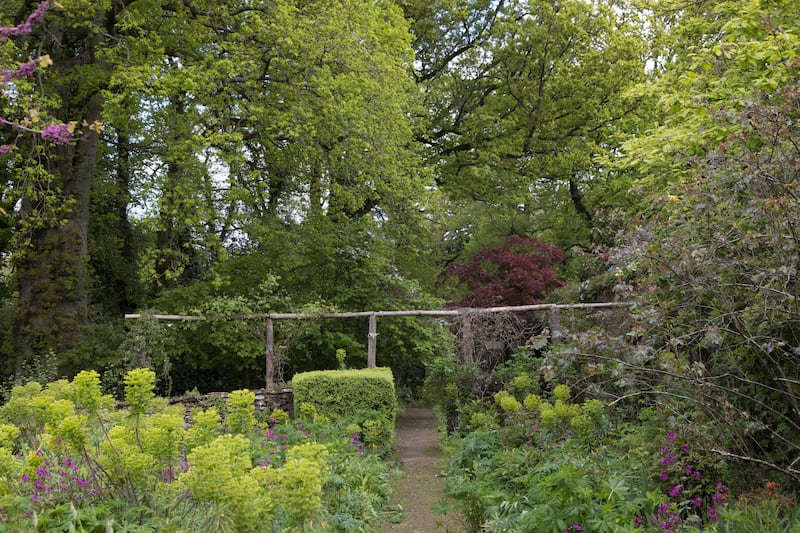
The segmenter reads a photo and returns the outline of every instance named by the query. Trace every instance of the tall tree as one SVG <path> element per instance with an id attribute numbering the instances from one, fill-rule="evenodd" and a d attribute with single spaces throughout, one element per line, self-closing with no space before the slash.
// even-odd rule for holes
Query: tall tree
<path id="1" fill-rule="evenodd" d="M 578 242 L 562 243 L 588 245 L 595 218 L 602 207 L 602 198 L 591 191 L 613 187 L 605 159 L 614 158 L 626 133 L 637 130 L 641 120 L 640 98 L 630 96 L 630 89 L 644 78 L 648 49 L 644 39 L 642 22 L 632 12 L 612 5 L 575 1 L 500 2 L 490 36 L 468 50 L 429 84 L 431 123 L 428 139 L 431 160 L 437 164 L 437 184 L 453 198 L 463 202 L 480 202 L 490 209 L 515 210 L 538 221 L 531 226 L 544 225 L 543 211 L 549 218 L 568 211 L 559 219 L 572 221 Z"/>
<path id="2" fill-rule="evenodd" d="M 87 320 L 89 275 L 87 265 L 90 192 L 100 142 L 97 130 L 87 130 L 80 142 L 55 144 L 40 142 L 49 138 L 26 135 L 15 140 L 18 153 L 12 164 L 6 192 L 15 202 L 15 223 L 16 234 L 12 258 L 18 296 L 18 308 L 14 322 L 18 361 L 36 351 L 40 352 L 49 348 L 64 349 L 78 342 L 78 326 Z M 62 9 L 49 11 L 39 27 L 26 36 L 23 48 L 48 50 L 53 65 L 39 76 L 46 95 L 45 114 L 61 124 L 74 120 L 92 124 L 101 119 L 102 99 L 100 92 L 109 73 L 96 54 L 107 38 L 103 31 L 117 14 L 110 2 L 74 2 L 63 2 Z M 31 3 L 17 4 L 18 12 L 24 14 L 32 7 Z M 63 130 L 64 137 L 71 137 L 69 130 Z M 25 100 L 24 95 L 17 95 L 17 100 Z"/>
<path id="3" fill-rule="evenodd" d="M 709 110 L 722 109 L 734 112 L 746 109 L 752 102 L 752 95 L 757 91 L 772 91 L 792 81 L 794 62 L 800 48 L 800 42 L 794 32 L 798 22 L 794 3 L 788 0 L 766 0 L 690 2 L 670 0 L 648 2 L 654 19 L 653 25 L 669 30 L 662 40 L 658 76 L 644 90 L 656 95 L 653 106 L 659 113 L 659 122 L 645 133 L 627 142 L 624 148 L 626 155 L 621 161 L 634 169 L 639 178 L 637 186 L 654 191 L 662 190 L 667 184 L 691 178 L 693 167 L 685 164 L 686 156 L 696 156 L 710 153 L 736 129 L 735 124 L 717 120 Z"/>

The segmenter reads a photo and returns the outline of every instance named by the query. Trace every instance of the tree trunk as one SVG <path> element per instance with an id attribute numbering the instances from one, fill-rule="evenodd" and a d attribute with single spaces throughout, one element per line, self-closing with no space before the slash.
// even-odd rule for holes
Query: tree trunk
<path id="1" fill-rule="evenodd" d="M 57 146 L 50 166 L 54 184 L 60 191 L 58 219 L 45 220 L 46 226 L 32 229 L 27 247 L 18 254 L 14 262 L 19 300 L 19 307 L 15 323 L 18 345 L 17 371 L 23 360 L 35 354 L 42 355 L 50 350 L 61 353 L 79 344 L 81 328 L 88 320 L 88 234 L 90 195 L 99 142 L 97 133 L 90 133 L 83 141 L 70 145 Z M 27 196 L 22 203 L 23 216 L 29 220 L 48 214 L 40 212 L 43 207 Z M 99 95 L 91 99 L 84 115 L 89 122 L 99 119 L 101 106 Z"/>
<path id="2" fill-rule="evenodd" d="M 90 210 L 90 195 L 97 162 L 99 142 L 98 134 L 87 129 L 81 141 L 65 144 L 48 144 L 38 159 L 30 163 L 28 170 L 43 171 L 34 179 L 26 179 L 18 184 L 21 198 L 20 221 L 27 238 L 16 251 L 13 263 L 19 299 L 13 325 L 16 348 L 16 371 L 20 370 L 23 361 L 35 355 L 41 357 L 51 350 L 58 354 L 76 346 L 80 341 L 82 326 L 87 323 L 89 302 L 88 233 Z M 102 36 L 92 36 L 85 29 L 73 28 L 64 31 L 55 22 L 48 25 L 42 48 L 49 50 L 54 62 L 51 81 L 44 88 L 59 95 L 61 106 L 54 114 L 57 119 L 83 121 L 90 124 L 101 119 L 103 100 L 99 89 L 103 82 L 102 70 L 95 56 L 95 50 Z M 75 69 L 95 67 L 94 77 L 75 80 Z M 96 20 L 104 20 L 105 14 L 98 11 Z"/>

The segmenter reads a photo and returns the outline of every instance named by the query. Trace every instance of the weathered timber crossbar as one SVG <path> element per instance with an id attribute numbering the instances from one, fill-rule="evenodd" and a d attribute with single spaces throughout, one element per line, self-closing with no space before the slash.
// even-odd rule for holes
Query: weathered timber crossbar
<path id="1" fill-rule="evenodd" d="M 203 316 L 156 314 L 146 316 L 157 320 L 176 321 L 263 321 L 266 325 L 265 346 L 266 350 L 265 357 L 266 369 L 265 374 L 267 389 L 273 386 L 275 362 L 274 335 L 274 320 L 337 318 L 351 318 L 366 317 L 369 321 L 367 366 L 373 369 L 376 365 L 377 337 L 377 317 L 418 316 L 439 317 L 466 316 L 482 314 L 539 311 L 550 311 L 550 332 L 553 339 L 560 338 L 560 309 L 592 309 L 633 306 L 633 302 L 605 302 L 603 303 L 555 304 L 540 304 L 516 306 L 507 306 L 484 308 L 464 308 L 437 310 L 406 310 L 384 311 L 302 313 L 266 313 L 246 315 L 216 316 Z M 142 314 L 126 314 L 125 319 L 140 319 Z"/>

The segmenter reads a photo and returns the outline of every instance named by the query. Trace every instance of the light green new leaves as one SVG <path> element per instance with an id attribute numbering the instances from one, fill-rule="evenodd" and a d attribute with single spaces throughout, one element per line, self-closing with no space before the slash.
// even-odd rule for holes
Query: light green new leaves
<path id="1" fill-rule="evenodd" d="M 240 390 L 231 392 L 226 401 L 226 422 L 232 433 L 248 434 L 256 424 L 254 410 L 255 394 L 248 390 Z"/>
<path id="2" fill-rule="evenodd" d="M 125 390 L 125 398 L 131 415 L 136 416 L 144 414 L 148 409 L 155 396 L 154 392 L 155 382 L 155 373 L 148 369 L 138 368 L 130 371 L 124 376 Z"/>
<path id="3" fill-rule="evenodd" d="M 666 64 L 664 75 L 643 89 L 657 96 L 664 120 L 646 135 L 629 141 L 625 147 L 628 156 L 624 163 L 638 170 L 641 176 L 639 186 L 660 188 L 664 183 L 685 180 L 691 172 L 685 156 L 705 155 L 738 130 L 735 123 L 719 120 L 715 115 L 736 113 L 751 105 L 758 91 L 771 92 L 787 83 L 792 78 L 791 67 L 800 53 L 800 39 L 795 30 L 800 20 L 792 0 L 749 0 L 736 2 L 720 1 L 713 3 L 713 11 L 697 13 L 688 8 L 679 11 L 684 15 L 676 22 L 675 39 L 687 39 L 674 45 L 676 53 L 672 61 Z M 654 2 L 656 12 L 660 13 L 659 2 Z"/>

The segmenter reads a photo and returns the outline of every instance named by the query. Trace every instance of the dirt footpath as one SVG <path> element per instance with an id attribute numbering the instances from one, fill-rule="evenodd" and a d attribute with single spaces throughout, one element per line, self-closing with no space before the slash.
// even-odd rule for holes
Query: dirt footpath
<path id="1" fill-rule="evenodd" d="M 402 468 L 405 477 L 394 482 L 393 503 L 401 505 L 404 511 L 404 521 L 398 524 L 386 524 L 385 531 L 413 533 L 427 533 L 431 532 L 452 533 L 463 531 L 463 527 L 453 512 L 441 516 L 433 512 L 443 499 L 445 482 L 443 475 L 446 465 L 446 459 L 440 447 L 441 436 L 437 430 L 436 421 L 430 408 L 408 408 L 396 420 L 396 445 Z"/>

